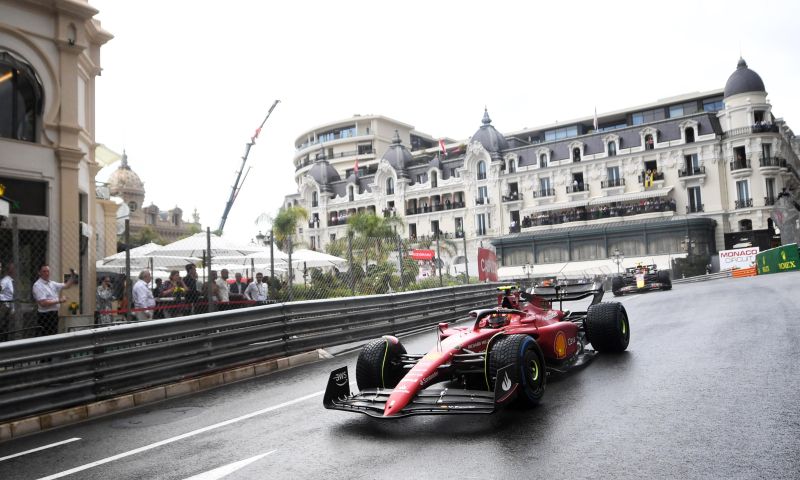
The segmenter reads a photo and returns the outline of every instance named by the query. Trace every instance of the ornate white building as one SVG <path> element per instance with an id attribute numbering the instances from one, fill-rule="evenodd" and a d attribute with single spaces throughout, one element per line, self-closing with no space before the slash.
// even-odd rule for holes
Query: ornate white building
<path id="1" fill-rule="evenodd" d="M 618 250 L 629 257 L 681 253 L 693 248 L 693 253 L 708 254 L 746 242 L 766 248 L 776 241 L 769 213 L 779 192 L 799 186 L 797 143 L 790 128 L 773 114 L 762 79 L 741 59 L 723 89 L 683 95 L 646 105 L 502 135 L 494 128 L 486 111 L 481 126 L 467 142 L 449 142 L 447 155 L 442 156 L 433 139 L 415 140 L 412 126 L 396 130 L 393 141 L 385 150 L 371 150 L 369 162 L 359 164 L 358 176 L 352 172 L 353 158 L 344 162 L 332 151 L 302 143 L 296 156 L 298 192 L 286 200 L 306 207 L 313 219 L 299 232 L 312 248 L 320 248 L 346 233 L 346 216 L 364 210 L 400 215 L 408 226 L 404 234 L 411 239 L 436 233 L 467 238 L 468 257 L 473 258 L 478 244 L 494 243 L 503 266 L 606 259 Z M 346 138 L 351 150 L 362 138 L 357 128 Z M 312 131 L 300 138 L 314 141 Z"/>

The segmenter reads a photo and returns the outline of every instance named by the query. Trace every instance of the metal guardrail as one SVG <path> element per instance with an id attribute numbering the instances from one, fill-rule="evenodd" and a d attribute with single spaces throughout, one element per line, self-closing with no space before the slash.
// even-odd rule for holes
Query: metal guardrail
<path id="1" fill-rule="evenodd" d="M 712 280 L 732 277 L 732 272 L 729 270 L 715 273 L 703 275 L 699 275 L 680 279 L 672 279 L 672 284 L 693 283 L 702 282 Z"/>
<path id="2" fill-rule="evenodd" d="M 399 334 L 442 322 L 462 319 L 470 310 L 493 303 L 495 284 L 478 284 L 393 294 L 286 303 L 80 331 L 72 333 L 0 343 L 0 422 L 110 398 L 142 389 L 170 383 L 236 366 L 372 338 L 386 334 Z"/>

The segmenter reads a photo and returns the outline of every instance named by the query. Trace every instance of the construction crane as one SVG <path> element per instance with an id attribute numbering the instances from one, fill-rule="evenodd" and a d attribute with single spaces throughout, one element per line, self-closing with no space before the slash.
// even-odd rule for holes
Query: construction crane
<path id="1" fill-rule="evenodd" d="M 221 235 L 223 231 L 227 218 L 246 178 L 250 169 L 245 172 L 244 169 L 251 149 L 259 135 L 261 130 L 274 109 L 280 100 L 275 100 L 265 117 L 260 126 L 256 129 L 254 134 L 246 145 L 246 149 L 242 159 L 242 163 L 240 168 L 237 172 L 235 181 L 229 198 L 226 204 L 217 233 Z"/>

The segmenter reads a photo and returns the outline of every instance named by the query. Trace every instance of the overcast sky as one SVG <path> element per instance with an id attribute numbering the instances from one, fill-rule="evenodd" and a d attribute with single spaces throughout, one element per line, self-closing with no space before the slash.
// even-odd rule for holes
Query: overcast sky
<path id="1" fill-rule="evenodd" d="M 321 124 L 360 114 L 381 114 L 409 124 L 435 137 L 467 138 L 479 128 L 485 104 L 495 125 L 502 133 L 572 119 L 648 103 L 678 94 L 722 88 L 741 54 L 764 81 L 774 112 L 800 134 L 800 1 L 661 1 L 599 2 L 421 1 L 385 2 L 373 1 L 223 1 L 89 0 L 101 12 L 96 16 L 115 37 L 102 48 L 102 76 L 97 78 L 97 141 L 116 151 L 127 150 L 130 164 L 146 184 L 147 200 L 166 210 L 180 204 L 187 218 L 197 207 L 203 227 L 217 228 L 247 142 L 275 99 L 281 99 L 247 160 L 252 169 L 227 221 L 225 235 L 247 241 L 257 233 L 256 219 L 262 212 L 275 213 L 286 195 L 296 191 L 293 175 L 294 140 L 303 132 Z"/>

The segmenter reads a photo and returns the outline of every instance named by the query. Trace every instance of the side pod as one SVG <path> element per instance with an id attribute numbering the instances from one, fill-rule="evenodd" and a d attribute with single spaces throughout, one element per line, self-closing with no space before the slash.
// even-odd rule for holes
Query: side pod
<path id="1" fill-rule="evenodd" d="M 330 409 L 333 405 L 333 401 L 347 398 L 351 395 L 348 368 L 345 366 L 331 372 L 323 399 L 323 403 L 324 407 Z"/>

